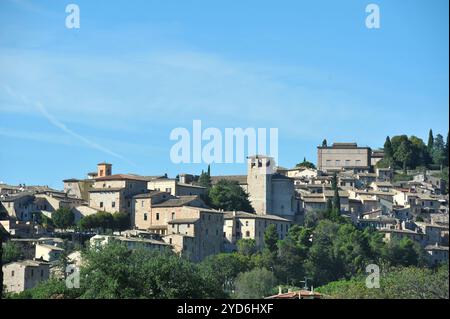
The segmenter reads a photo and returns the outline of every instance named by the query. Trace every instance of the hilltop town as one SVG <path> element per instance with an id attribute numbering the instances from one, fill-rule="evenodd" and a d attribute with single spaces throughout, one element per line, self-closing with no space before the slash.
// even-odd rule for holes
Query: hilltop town
<path id="1" fill-rule="evenodd" d="M 305 160 L 292 168 L 279 167 L 270 156 L 256 155 L 247 157 L 247 175 L 214 176 L 209 169 L 200 175 L 181 173 L 175 177 L 162 176 L 146 176 L 114 171 L 113 163 L 98 163 L 96 172 L 87 172 L 86 177 L 65 177 L 63 190 L 57 190 L 44 186 L 0 185 L 0 224 L 7 239 L 3 246 L 12 245 L 20 249 L 20 258 L 3 261 L 3 282 L 7 293 L 20 293 L 54 277 L 65 277 L 60 268 L 61 256 L 64 256 L 66 264 L 83 265 L 81 250 L 87 247 L 102 247 L 112 242 L 119 242 L 131 250 L 139 248 L 153 252 L 172 251 L 175 255 L 197 264 L 211 256 L 239 251 L 247 248 L 256 252 L 267 250 L 269 234 L 276 235 L 275 241 L 289 239 L 291 228 L 310 227 L 325 218 L 352 225 L 357 230 L 375 232 L 387 244 L 392 241 L 410 240 L 423 249 L 429 268 L 448 262 L 449 238 L 449 202 L 447 181 L 442 175 L 442 168 L 421 168 L 395 167 L 389 148 L 375 150 L 352 143 L 334 143 L 328 146 L 325 140 L 317 149 L 317 166 Z M 291 295 L 280 290 L 273 298 Z M 312 236 L 308 240 L 314 243 L 316 237 Z M 317 296 L 310 291 L 305 296 Z M 294 296 L 300 298 L 302 291 Z"/>

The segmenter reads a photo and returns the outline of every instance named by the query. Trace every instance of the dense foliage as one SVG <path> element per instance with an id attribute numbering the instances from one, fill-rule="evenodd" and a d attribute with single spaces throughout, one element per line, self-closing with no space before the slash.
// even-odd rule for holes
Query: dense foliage
<path id="1" fill-rule="evenodd" d="M 3 264 L 4 264 L 19 260 L 24 259 L 25 256 L 22 249 L 20 245 L 15 242 L 11 241 L 8 241 L 3 244 L 2 255 L 2 260 Z"/>
<path id="2" fill-rule="evenodd" d="M 300 167 L 312 169 L 314 169 L 317 167 L 311 162 L 306 160 L 306 158 L 304 158 L 303 162 L 298 163 L 296 166 L 296 167 Z"/>
<path id="3" fill-rule="evenodd" d="M 75 217 L 73 211 L 67 208 L 59 208 L 59 209 L 52 213 L 52 217 L 51 217 L 53 224 L 56 228 L 65 229 L 66 229 L 74 225 L 74 219 Z"/>
<path id="4" fill-rule="evenodd" d="M 249 196 L 240 186 L 237 181 L 221 180 L 211 187 L 209 194 L 209 202 L 212 207 L 216 209 L 222 209 L 226 211 L 231 211 L 235 210 L 238 211 L 255 212 L 248 198 Z"/>
<path id="5" fill-rule="evenodd" d="M 445 143 L 443 136 L 438 133 L 435 138 L 432 131 L 430 130 L 428 141 L 428 144 L 425 144 L 422 139 L 415 136 L 398 135 L 391 138 L 387 136 L 384 146 L 384 152 L 385 154 L 383 160 L 377 163 L 377 167 L 385 167 L 402 168 L 406 172 L 407 169 L 415 169 L 419 167 L 437 168 L 448 167 L 449 160 L 448 155 L 449 148 L 448 143 L 448 134 Z"/>
<path id="6" fill-rule="evenodd" d="M 385 298 L 394 299 L 449 299 L 449 270 L 448 264 L 442 266 L 435 270 L 425 268 L 407 267 L 389 268 L 381 272 L 380 277 L 380 288 L 367 288 L 365 282 L 367 277 L 363 276 L 358 276 L 350 279 L 331 282 L 317 289 L 321 293 L 325 294 L 325 297 L 331 298 L 348 299 L 364 299 L 362 298 L 375 299 Z"/>

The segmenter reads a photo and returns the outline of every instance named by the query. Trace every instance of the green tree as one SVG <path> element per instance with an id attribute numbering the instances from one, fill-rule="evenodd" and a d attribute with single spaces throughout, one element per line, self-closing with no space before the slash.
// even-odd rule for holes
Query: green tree
<path id="1" fill-rule="evenodd" d="M 429 130 L 428 142 L 427 147 L 430 154 L 432 153 L 434 146 L 434 138 L 432 129 Z"/>
<path id="2" fill-rule="evenodd" d="M 200 175 L 198 182 L 200 186 L 205 187 L 208 192 L 212 185 L 212 182 L 210 172 L 210 165 L 208 165 L 208 167 L 207 172 L 202 171 L 202 172 Z"/>
<path id="3" fill-rule="evenodd" d="M 236 181 L 221 180 L 211 188 L 209 194 L 210 203 L 213 208 L 219 209 L 223 209 L 227 211 L 235 211 L 255 212 L 248 198 L 249 196 L 240 186 Z"/>
<path id="4" fill-rule="evenodd" d="M 432 153 L 433 161 L 436 165 L 440 165 L 441 167 L 447 164 L 446 162 L 445 145 L 442 134 L 437 134 L 435 139 Z"/>
<path id="5" fill-rule="evenodd" d="M 280 282 L 300 284 L 300 281 L 304 279 L 305 272 L 304 267 L 304 262 L 306 261 L 311 244 L 310 240 L 312 231 L 308 228 L 295 225 L 290 228 L 286 238 L 278 242 L 278 262 L 276 262 L 274 267 L 275 275 Z"/>
<path id="6" fill-rule="evenodd" d="M 80 298 L 98 298 L 102 299 L 133 298 L 187 299 L 192 298 L 220 298 L 224 297 L 222 287 L 198 266 L 183 258 L 180 258 L 171 252 L 150 251 L 141 249 L 129 250 L 124 244 L 114 242 L 96 249 L 89 249 L 83 253 L 83 265 L 81 269 L 81 288 L 83 292 Z"/>
<path id="7" fill-rule="evenodd" d="M 422 266 L 426 264 L 425 253 L 418 243 L 413 241 L 408 238 L 404 238 L 400 240 L 392 239 L 385 247 L 383 251 L 383 258 L 393 266 Z"/>
<path id="8" fill-rule="evenodd" d="M 113 219 L 113 223 L 114 229 L 120 232 L 125 230 L 129 228 L 130 226 L 130 217 L 127 213 L 121 212 L 117 212 L 112 215 Z"/>
<path id="9" fill-rule="evenodd" d="M 3 263 L 5 264 L 23 259 L 25 258 L 24 252 L 23 251 L 21 247 L 18 243 L 11 241 L 7 241 L 7 242 L 3 244 L 2 259 Z"/>
<path id="10" fill-rule="evenodd" d="M 64 208 L 60 208 L 53 212 L 52 215 L 52 219 L 53 223 L 57 228 L 64 229 L 64 230 L 74 225 L 74 217 L 75 219 L 74 213 L 70 209 Z"/>
<path id="11" fill-rule="evenodd" d="M 304 158 L 303 162 L 297 164 L 296 167 L 302 167 L 311 169 L 315 169 L 316 167 L 313 163 L 306 160 L 306 158 Z"/>
<path id="12" fill-rule="evenodd" d="M 276 252 L 277 250 L 277 244 L 279 237 L 275 224 L 270 224 L 266 229 L 264 235 L 264 240 L 265 248 L 272 253 Z"/>
<path id="13" fill-rule="evenodd" d="M 253 255 L 257 251 L 256 246 L 256 241 L 253 239 L 241 239 L 237 241 L 237 252 L 241 254 L 247 256 Z"/>
<path id="14" fill-rule="evenodd" d="M 393 158 L 394 152 L 392 146 L 391 141 L 389 136 L 387 136 L 385 141 L 383 151 L 384 149 L 384 158 L 388 160 L 392 160 Z"/>
<path id="15" fill-rule="evenodd" d="M 257 268 L 246 272 L 239 274 L 236 280 L 235 287 L 235 292 L 234 297 L 238 299 L 261 299 L 269 295 L 270 295 L 272 289 L 276 284 L 276 278 L 272 272 L 264 268 Z"/>
<path id="16" fill-rule="evenodd" d="M 449 299 L 449 272 L 448 263 L 435 270 L 425 268 L 409 267 L 404 267 L 383 269 L 380 278 L 380 288 L 374 289 L 367 288 L 365 284 L 366 275 L 359 275 L 347 280 L 342 280 L 331 282 L 315 290 L 323 294 L 328 298 L 349 299 Z"/>
<path id="17" fill-rule="evenodd" d="M 222 253 L 215 255 L 211 255 L 204 259 L 200 264 L 201 271 L 206 274 L 210 274 L 211 277 L 213 277 L 215 282 L 222 286 L 224 291 L 227 295 L 231 293 L 235 288 L 234 284 L 235 280 L 239 273 L 247 271 L 251 269 L 250 257 L 241 254 L 235 253 Z"/>
<path id="18" fill-rule="evenodd" d="M 412 152 L 411 142 L 407 139 L 401 142 L 394 154 L 395 159 L 400 162 L 402 163 L 402 167 L 404 172 L 404 174 L 406 174 L 407 168 L 412 158 L 413 153 Z"/>
<path id="19" fill-rule="evenodd" d="M 444 150 L 444 165 L 448 167 L 449 165 L 449 134 L 448 132 L 445 145 Z"/>
<path id="20" fill-rule="evenodd" d="M 335 214 L 336 212 L 339 214 L 341 210 L 340 200 L 338 183 L 337 179 L 337 175 L 335 172 L 332 179 L 332 188 L 334 192 L 332 203 L 332 207 Z"/>

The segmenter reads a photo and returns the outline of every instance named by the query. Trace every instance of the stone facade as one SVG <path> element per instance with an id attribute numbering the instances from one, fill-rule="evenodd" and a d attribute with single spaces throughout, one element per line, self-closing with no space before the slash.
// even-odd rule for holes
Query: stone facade
<path id="1" fill-rule="evenodd" d="M 264 247 L 264 234 L 267 228 L 268 227 L 273 224 L 276 228 L 280 239 L 284 239 L 293 221 L 272 215 L 258 215 L 238 211 L 240 212 L 225 212 L 224 219 L 223 233 L 224 247 L 225 251 L 230 252 L 236 250 L 237 241 L 241 239 L 254 239 L 258 250 L 262 250 Z"/>
<path id="2" fill-rule="evenodd" d="M 337 171 L 345 169 L 366 169 L 371 166 L 371 149 L 368 147 L 358 147 L 356 143 L 335 143 L 331 146 L 318 146 L 318 156 L 317 165 L 319 170 L 324 171 Z"/>
<path id="3" fill-rule="evenodd" d="M 49 264 L 41 262 L 29 260 L 14 262 L 2 266 L 4 277 L 4 283 L 7 292 L 19 293 L 27 289 L 33 288 L 40 282 L 48 280 L 50 275 Z"/>
<path id="4" fill-rule="evenodd" d="M 289 178 L 284 175 L 274 172 L 275 163 L 273 158 L 265 156 L 260 156 L 256 155 L 248 158 L 247 188 L 249 195 L 249 199 L 257 215 L 267 215 L 265 214 L 275 215 L 292 220 L 295 220 L 300 210 L 300 204 L 296 197 L 293 179 Z"/>

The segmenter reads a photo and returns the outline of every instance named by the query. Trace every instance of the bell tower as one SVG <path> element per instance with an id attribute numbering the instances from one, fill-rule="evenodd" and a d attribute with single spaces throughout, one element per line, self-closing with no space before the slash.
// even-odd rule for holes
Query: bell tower
<path id="1" fill-rule="evenodd" d="M 247 181 L 249 197 L 249 199 L 257 215 L 263 215 L 271 212 L 272 208 L 272 200 L 271 196 L 272 190 L 272 176 L 274 172 L 275 164 L 274 158 L 267 156 L 256 155 L 248 157 Z"/>
<path id="2" fill-rule="evenodd" d="M 97 165 L 97 177 L 101 177 L 110 176 L 112 173 L 112 164 L 106 163 L 107 162 L 103 162 L 98 164 Z"/>

